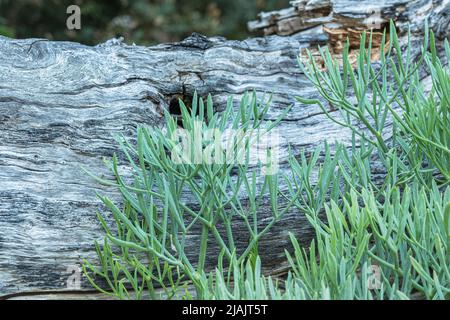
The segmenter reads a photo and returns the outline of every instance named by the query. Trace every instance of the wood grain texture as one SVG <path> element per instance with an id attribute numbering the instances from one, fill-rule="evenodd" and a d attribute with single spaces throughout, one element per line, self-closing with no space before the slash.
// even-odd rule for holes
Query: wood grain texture
<path id="1" fill-rule="evenodd" d="M 448 33 L 449 26 L 450 2 L 446 0 L 383 0 L 379 1 L 365 0 L 293 0 L 289 9 L 260 13 L 257 20 L 248 22 L 248 28 L 252 31 L 261 31 L 266 35 L 276 34 L 281 35 L 289 35 L 318 26 L 324 25 L 329 28 L 354 29 L 380 29 L 387 25 L 392 18 L 396 23 L 397 27 L 405 31 L 410 24 L 412 33 L 422 33 L 424 22 L 427 18 L 438 36 L 445 37 Z"/>
<path id="2" fill-rule="evenodd" d="M 329 121 L 317 107 L 300 105 L 295 100 L 295 96 L 315 97 L 316 93 L 297 68 L 296 59 L 300 49 L 315 44 L 326 44 L 327 35 L 322 28 L 323 22 L 317 22 L 313 28 L 296 29 L 287 38 L 276 35 L 239 41 L 228 41 L 220 37 L 208 38 L 195 34 L 181 42 L 147 47 L 127 45 L 116 38 L 94 47 L 68 42 L 57 42 L 40 39 L 15 40 L 0 36 L 0 294 L 48 289 L 64 291 L 71 266 L 80 264 L 82 257 L 94 261 L 93 240 L 102 238 L 103 234 L 95 215 L 96 211 L 104 209 L 94 193 L 99 192 L 119 201 L 118 194 L 114 188 L 101 186 L 81 172 L 81 165 L 100 175 L 109 175 L 101 157 L 109 157 L 118 150 L 113 135 L 120 133 L 133 138 L 137 125 L 162 125 L 161 113 L 175 96 L 197 90 L 202 97 L 211 92 L 216 107 L 221 108 L 229 95 L 233 95 L 237 101 L 246 90 L 255 90 L 259 94 L 273 92 L 272 110 L 267 120 L 273 119 L 290 104 L 294 105 L 288 116 L 280 125 L 284 147 L 290 144 L 296 154 L 302 149 L 310 151 L 325 140 L 349 142 L 351 134 Z M 284 248 L 289 247 L 288 232 L 294 232 L 303 243 L 308 243 L 313 233 L 304 217 L 292 210 L 260 243 L 262 256 L 268 269 L 281 268 L 284 262 Z M 443 37 L 447 35 L 449 1 L 441 1 L 440 8 L 431 10 L 431 24 Z M 350 1 L 333 1 L 330 10 L 344 17 L 344 8 Z M 414 39 L 420 41 L 423 20 L 415 20 L 408 16 L 417 28 Z M 403 15 L 415 5 L 420 6 L 425 1 L 411 1 L 402 5 Z M 390 1 L 386 14 L 399 7 L 401 1 Z M 193 254 L 199 250 L 195 236 L 189 245 Z M 314 5 L 322 13 L 321 1 L 309 1 L 310 6 Z M 346 8 L 348 14 L 356 17 L 355 6 Z M 242 225 L 235 225 L 236 234 L 244 233 Z M 406 33 L 404 24 L 399 26 L 402 36 Z M 243 237 L 237 243 L 243 245 L 248 240 Z M 260 212 L 262 218 L 269 213 Z M 89 288 L 84 281 L 83 288 Z M 286 161 L 283 157 L 282 169 Z"/>

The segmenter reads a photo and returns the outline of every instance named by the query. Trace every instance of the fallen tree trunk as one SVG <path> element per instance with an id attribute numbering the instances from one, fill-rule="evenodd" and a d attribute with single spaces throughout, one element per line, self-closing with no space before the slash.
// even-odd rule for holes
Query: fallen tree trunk
<path id="1" fill-rule="evenodd" d="M 92 242 L 104 235 L 94 213 L 104 210 L 94 192 L 99 192 L 119 201 L 117 190 L 99 185 L 79 170 L 82 165 L 95 173 L 109 175 L 101 157 L 110 157 L 118 148 L 112 136 L 118 132 L 133 138 L 137 125 L 161 125 L 163 109 L 171 108 L 180 97 L 185 98 L 197 90 L 202 97 L 211 92 L 216 107 L 222 107 L 228 96 L 233 95 L 237 101 L 245 91 L 254 89 L 258 93 L 273 92 L 273 102 L 270 117 L 274 118 L 292 103 L 293 109 L 279 127 L 286 147 L 289 143 L 296 154 L 302 149 L 310 151 L 325 140 L 350 142 L 351 134 L 328 120 L 321 110 L 295 102 L 295 96 L 314 97 L 315 92 L 296 66 L 296 58 L 300 49 L 329 42 L 333 47 L 338 41 L 327 29 L 346 34 L 350 28 L 367 29 L 366 16 L 360 10 L 371 1 L 359 1 L 356 7 L 352 1 L 338 1 L 293 1 L 293 8 L 280 12 L 261 15 L 260 22 L 251 24 L 251 29 L 264 29 L 267 34 L 277 33 L 290 36 L 276 35 L 239 41 L 228 41 L 222 38 L 208 38 L 195 34 L 181 42 L 150 47 L 127 45 L 115 39 L 94 47 L 68 42 L 57 42 L 40 39 L 17 40 L 0 37 L 0 251 L 0 294 L 48 289 L 65 289 L 67 280 L 84 258 L 96 261 Z M 413 41 L 421 42 L 425 15 L 429 16 L 430 24 L 441 38 L 447 37 L 450 5 L 448 1 L 389 1 L 389 5 L 380 7 L 380 29 L 386 26 L 389 19 L 396 19 L 401 39 L 405 39 L 407 21 L 412 23 Z M 285 262 L 284 248 L 289 247 L 288 231 L 295 233 L 304 245 L 312 238 L 312 232 L 305 218 L 293 210 L 259 243 L 267 270 L 276 270 Z M 189 245 L 195 253 L 199 244 L 194 240 Z M 415 46 L 413 57 L 419 54 L 421 46 Z"/>

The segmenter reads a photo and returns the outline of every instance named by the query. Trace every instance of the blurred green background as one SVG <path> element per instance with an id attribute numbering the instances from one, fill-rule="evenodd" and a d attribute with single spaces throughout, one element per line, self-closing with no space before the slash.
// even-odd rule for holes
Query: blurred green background
<path id="1" fill-rule="evenodd" d="M 69 40 L 89 44 L 95 44 L 117 36 L 123 36 L 126 42 L 147 45 L 156 43 L 178 41 L 194 32 L 198 32 L 206 35 L 217 35 L 224 36 L 230 39 L 243 39 L 251 35 L 246 28 L 247 21 L 254 20 L 259 12 L 284 8 L 288 6 L 289 0 L 138 0 L 102 0 L 98 1 L 68 0 L 0 0 L 0 34 L 10 37 L 19 38 L 41 37 L 56 40 Z M 81 8 L 81 30 L 67 30 L 66 25 L 66 20 L 69 16 L 66 12 L 66 8 L 74 3 Z"/>

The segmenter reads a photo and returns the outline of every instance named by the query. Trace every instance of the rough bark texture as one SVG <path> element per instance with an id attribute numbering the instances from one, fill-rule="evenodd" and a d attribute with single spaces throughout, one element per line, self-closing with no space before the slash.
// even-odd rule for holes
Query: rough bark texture
<path id="1" fill-rule="evenodd" d="M 98 185 L 80 170 L 81 165 L 98 174 L 108 174 L 101 157 L 109 157 L 118 150 L 112 136 L 118 132 L 133 137 L 138 124 L 161 125 L 161 110 L 168 107 L 173 99 L 197 91 L 204 96 L 210 92 L 218 109 L 230 94 L 237 99 L 246 91 L 255 89 L 257 93 L 273 92 L 273 107 L 269 117 L 273 118 L 291 104 L 295 106 L 280 126 L 285 146 L 290 143 L 297 154 L 304 147 L 308 152 L 327 139 L 348 142 L 351 134 L 329 121 L 316 107 L 301 105 L 295 102 L 295 95 L 310 97 L 317 95 L 297 67 L 296 58 L 300 49 L 314 44 L 325 44 L 332 37 L 321 27 L 335 28 L 330 22 L 337 23 L 340 30 L 364 26 L 364 7 L 373 1 L 311 1 L 293 1 L 293 7 L 276 13 L 262 14 L 259 21 L 250 24 L 251 29 L 264 29 L 267 34 L 276 33 L 289 36 L 276 35 L 239 41 L 228 41 L 222 38 L 208 38 L 195 34 L 181 42 L 150 47 L 131 46 L 114 39 L 94 47 L 68 42 L 57 42 L 40 39 L 15 40 L 0 36 L 0 294 L 50 289 L 54 290 L 65 289 L 71 266 L 80 264 L 81 258 L 95 260 L 93 241 L 104 236 L 94 213 L 103 209 L 94 192 L 99 192 L 118 200 L 117 190 Z M 405 35 L 406 21 L 412 22 L 413 38 L 420 41 L 425 15 L 430 14 L 430 24 L 441 38 L 447 37 L 450 5 L 448 1 L 392 1 L 379 8 L 384 23 L 390 18 L 396 18 L 401 36 Z M 312 235 L 307 219 L 292 210 L 261 242 L 261 252 L 268 270 L 278 269 L 284 262 L 284 248 L 288 246 L 288 231 L 293 232 L 306 244 Z M 192 252 L 198 252 L 197 238 L 189 244 Z M 245 243 L 248 239 L 242 238 L 237 243 Z M 236 225 L 237 235 L 242 227 Z"/>

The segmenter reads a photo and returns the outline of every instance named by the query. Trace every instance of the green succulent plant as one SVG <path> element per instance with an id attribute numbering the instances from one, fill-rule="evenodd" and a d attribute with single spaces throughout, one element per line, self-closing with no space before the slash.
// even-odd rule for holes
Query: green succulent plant
<path id="1" fill-rule="evenodd" d="M 317 90 L 318 96 L 313 98 L 297 97 L 302 104 L 317 104 L 331 121 L 351 130 L 353 139 L 350 147 L 327 141 L 310 154 L 290 152 L 288 173 L 281 175 L 270 170 L 274 165 L 271 150 L 266 151 L 268 162 L 251 163 L 251 149 L 256 140 L 273 130 L 287 113 L 289 108 L 274 122 L 265 121 L 270 101 L 258 100 L 255 93 L 244 95 L 238 107 L 230 97 L 224 111 L 216 112 L 210 96 L 204 101 L 195 94 L 190 107 L 180 101 L 181 120 L 165 112 L 165 128 L 140 126 L 135 144 L 121 137 L 117 139 L 132 177 L 119 172 L 117 155 L 107 163 L 114 176 L 113 182 L 95 177 L 100 183 L 115 186 L 120 192 L 123 202 L 120 207 L 105 196 L 99 196 L 112 218 L 112 223 L 99 212 L 98 217 L 106 233 L 102 244 L 95 243 L 99 262 L 85 262 L 83 269 L 91 284 L 99 290 L 123 299 L 162 298 L 209 299 L 409 299 L 417 297 L 429 299 L 450 299 L 450 265 L 449 108 L 450 84 L 449 71 L 450 51 L 447 39 L 445 45 L 446 63 L 438 56 L 433 33 L 427 29 L 421 59 L 410 64 L 410 41 L 403 57 L 395 30 L 391 24 L 389 46 L 385 48 L 386 32 L 383 37 L 380 60 L 377 69 L 371 62 L 372 39 L 363 33 L 355 70 L 350 61 L 348 43 L 344 50 L 342 67 L 327 49 L 319 49 L 327 70 L 320 70 L 309 51 L 307 62 L 299 58 L 300 68 Z M 316 235 L 310 245 L 302 248 L 291 233 L 292 250 L 285 253 L 290 269 L 285 277 L 276 277 L 263 274 L 258 248 L 259 241 L 291 208 L 307 218 Z M 205 161 L 203 152 L 178 153 L 182 136 L 188 150 L 211 150 L 198 138 L 208 136 L 210 143 L 215 137 L 210 132 L 217 129 L 220 133 L 232 128 L 243 132 L 224 149 L 214 149 L 209 156 L 227 159 L 227 148 L 243 161 Z M 233 228 L 237 222 L 244 225 L 248 242 L 244 248 L 237 248 Z M 417 72 L 424 66 L 432 78 L 432 88 L 425 88 Z M 199 238 L 196 257 L 188 253 L 186 243 L 195 236 Z M 260 210 L 268 201 L 271 216 L 260 222 Z M 373 174 L 380 165 L 385 169 L 385 176 Z M 336 113 L 326 109 L 325 102 L 337 107 Z M 207 270 L 206 259 L 213 262 L 213 269 Z M 181 124 L 184 136 L 177 134 Z M 259 169 L 265 169 L 265 175 L 257 174 Z M 211 254 L 212 245 L 216 252 Z"/>

